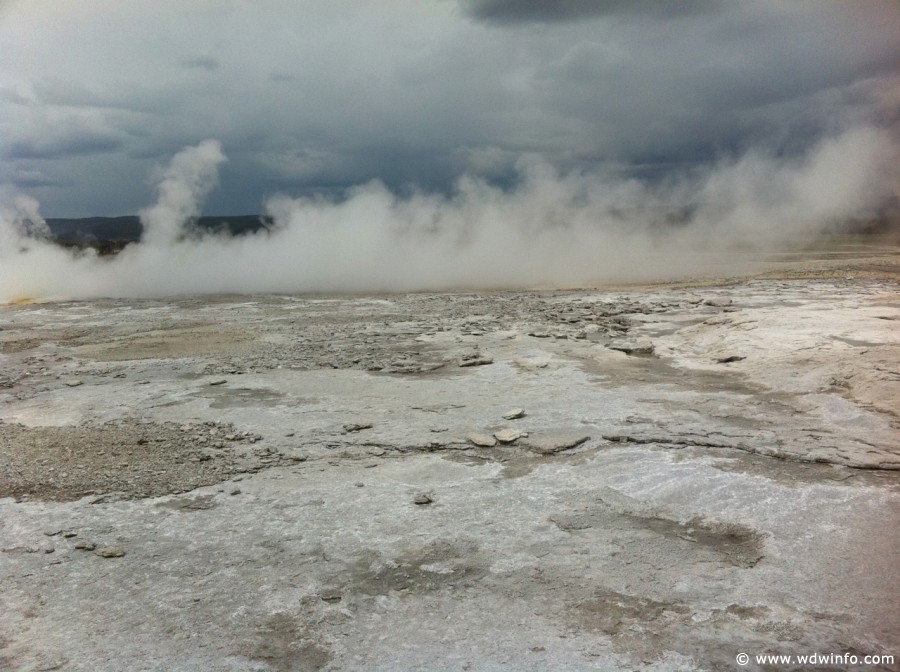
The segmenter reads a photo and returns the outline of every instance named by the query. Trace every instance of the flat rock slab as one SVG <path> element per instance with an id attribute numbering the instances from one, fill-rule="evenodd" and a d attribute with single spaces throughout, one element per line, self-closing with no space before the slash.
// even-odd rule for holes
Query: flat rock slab
<path id="1" fill-rule="evenodd" d="M 101 547 L 103 548 L 98 548 L 94 551 L 96 555 L 105 558 L 116 558 L 125 556 L 126 553 L 124 549 L 120 547 Z"/>
<path id="2" fill-rule="evenodd" d="M 489 365 L 493 363 L 493 358 L 489 357 L 481 356 L 476 356 L 478 357 L 467 358 L 460 361 L 459 366 L 462 367 L 469 367 Z"/>
<path id="3" fill-rule="evenodd" d="M 481 447 L 493 447 L 497 445 L 497 439 L 490 435 L 477 433 L 470 433 L 466 435 L 466 440 L 476 446 Z"/>
<path id="4" fill-rule="evenodd" d="M 635 340 L 618 340 L 608 343 L 606 347 L 612 350 L 620 351 L 630 355 L 650 355 L 654 353 L 654 344 L 649 339 L 643 338 Z"/>
<path id="5" fill-rule="evenodd" d="M 494 432 L 493 436 L 502 444 L 509 444 L 513 443 L 519 439 L 528 436 L 527 432 L 522 431 L 510 428 L 507 428 Z"/>

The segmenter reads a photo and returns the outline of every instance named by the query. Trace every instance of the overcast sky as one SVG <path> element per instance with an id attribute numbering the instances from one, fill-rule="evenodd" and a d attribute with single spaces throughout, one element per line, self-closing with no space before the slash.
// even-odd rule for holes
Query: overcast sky
<path id="1" fill-rule="evenodd" d="M 215 137 L 229 159 L 204 211 L 208 214 L 258 213 L 271 195 L 337 194 L 345 187 L 378 178 L 396 192 L 448 190 L 466 172 L 503 185 L 514 179 L 516 160 L 537 154 L 564 171 L 606 170 L 648 181 L 747 150 L 788 157 L 855 124 L 900 128 L 900 2 L 893 0 L 822 1 L 612 0 L 286 0 L 246 1 L 0 0 L 0 183 L 39 199 L 44 217 L 133 214 L 152 201 L 155 173 L 182 147 Z"/>

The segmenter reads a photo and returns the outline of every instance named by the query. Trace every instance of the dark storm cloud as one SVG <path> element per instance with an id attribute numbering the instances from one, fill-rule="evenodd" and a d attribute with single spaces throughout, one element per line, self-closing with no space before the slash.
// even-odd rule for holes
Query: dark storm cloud
<path id="1" fill-rule="evenodd" d="M 219 139 L 229 160 L 208 205 L 209 210 L 251 212 L 270 194 L 332 193 L 376 178 L 395 190 L 421 188 L 447 194 L 461 175 L 472 174 L 512 187 L 520 158 L 537 156 L 564 171 L 618 170 L 620 174 L 664 178 L 666 174 L 749 151 L 797 157 L 823 139 L 862 123 L 896 130 L 900 111 L 900 2 L 873 0 L 862 3 L 759 0 L 753 2 L 673 1 L 384 0 L 379 2 L 274 0 L 264 3 L 187 3 L 163 0 L 141 7 L 104 0 L 60 4 L 47 0 L 12 0 L 0 26 L 0 152 L 10 164 L 5 174 L 30 170 L 32 160 L 55 182 L 70 176 L 73 186 L 35 194 L 49 215 L 131 213 L 146 203 L 150 176 L 176 152 L 209 136 Z"/>
<path id="2" fill-rule="evenodd" d="M 116 151 L 122 148 L 122 141 L 116 138 L 85 134 L 70 133 L 61 137 L 46 140 L 32 139 L 14 142 L 5 149 L 3 155 L 10 159 L 48 159 L 87 155 L 108 153 Z"/>
<path id="3" fill-rule="evenodd" d="M 461 5 L 466 14 L 478 20 L 500 24 L 512 24 L 530 22 L 569 22 L 595 17 L 622 15 L 645 15 L 660 18 L 683 16 L 713 10 L 722 5 L 720 0 L 508 0 L 460 0 Z"/>

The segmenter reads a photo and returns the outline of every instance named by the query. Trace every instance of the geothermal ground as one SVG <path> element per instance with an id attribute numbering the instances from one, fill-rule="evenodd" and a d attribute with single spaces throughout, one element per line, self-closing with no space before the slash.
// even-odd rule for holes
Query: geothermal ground
<path id="1" fill-rule="evenodd" d="M 900 653 L 900 261 L 896 247 L 782 261 L 773 272 L 744 279 L 574 291 L 439 293 L 369 296 L 228 296 L 6 305 L 0 313 L 0 668 L 12 670 L 650 670 L 811 669 L 803 664 L 757 665 L 756 653 L 893 655 L 896 662 L 857 666 L 868 671 L 898 669 Z M 746 669 L 735 662 L 741 651 L 752 656 Z"/>

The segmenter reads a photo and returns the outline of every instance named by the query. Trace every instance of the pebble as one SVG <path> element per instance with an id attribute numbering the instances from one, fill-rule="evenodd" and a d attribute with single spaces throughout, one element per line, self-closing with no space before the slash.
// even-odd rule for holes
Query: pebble
<path id="1" fill-rule="evenodd" d="M 417 505 L 425 505 L 430 504 L 434 501 L 430 495 L 424 493 L 420 493 L 415 496 L 412 502 Z"/>
<path id="2" fill-rule="evenodd" d="M 503 414 L 503 418 L 507 420 L 519 419 L 526 415 L 524 409 L 520 408 L 515 408 Z"/>
<path id="3" fill-rule="evenodd" d="M 225 379 L 220 379 L 212 381 L 208 384 L 211 386 L 216 386 L 225 384 L 228 381 Z"/>
<path id="4" fill-rule="evenodd" d="M 348 433 L 357 432 L 365 429 L 369 429 L 373 427 L 373 422 L 359 422 L 357 423 L 348 423 L 343 425 L 343 432 Z"/>
<path id="5" fill-rule="evenodd" d="M 74 548 L 79 550 L 92 551 L 96 549 L 96 544 L 93 542 L 82 540 L 75 544 Z"/>
<path id="6" fill-rule="evenodd" d="M 95 554 L 101 557 L 108 558 L 112 558 L 123 557 L 125 554 L 125 550 L 120 547 L 103 547 L 95 550 Z"/>
<path id="7" fill-rule="evenodd" d="M 231 490 L 229 494 L 233 496 L 241 494 L 241 492 L 242 492 L 240 488 L 235 488 Z"/>
<path id="8" fill-rule="evenodd" d="M 83 384 L 83 381 L 79 380 L 69 380 L 71 381 L 66 381 L 65 384 L 66 385 L 70 387 L 75 387 L 79 386 Z"/>

